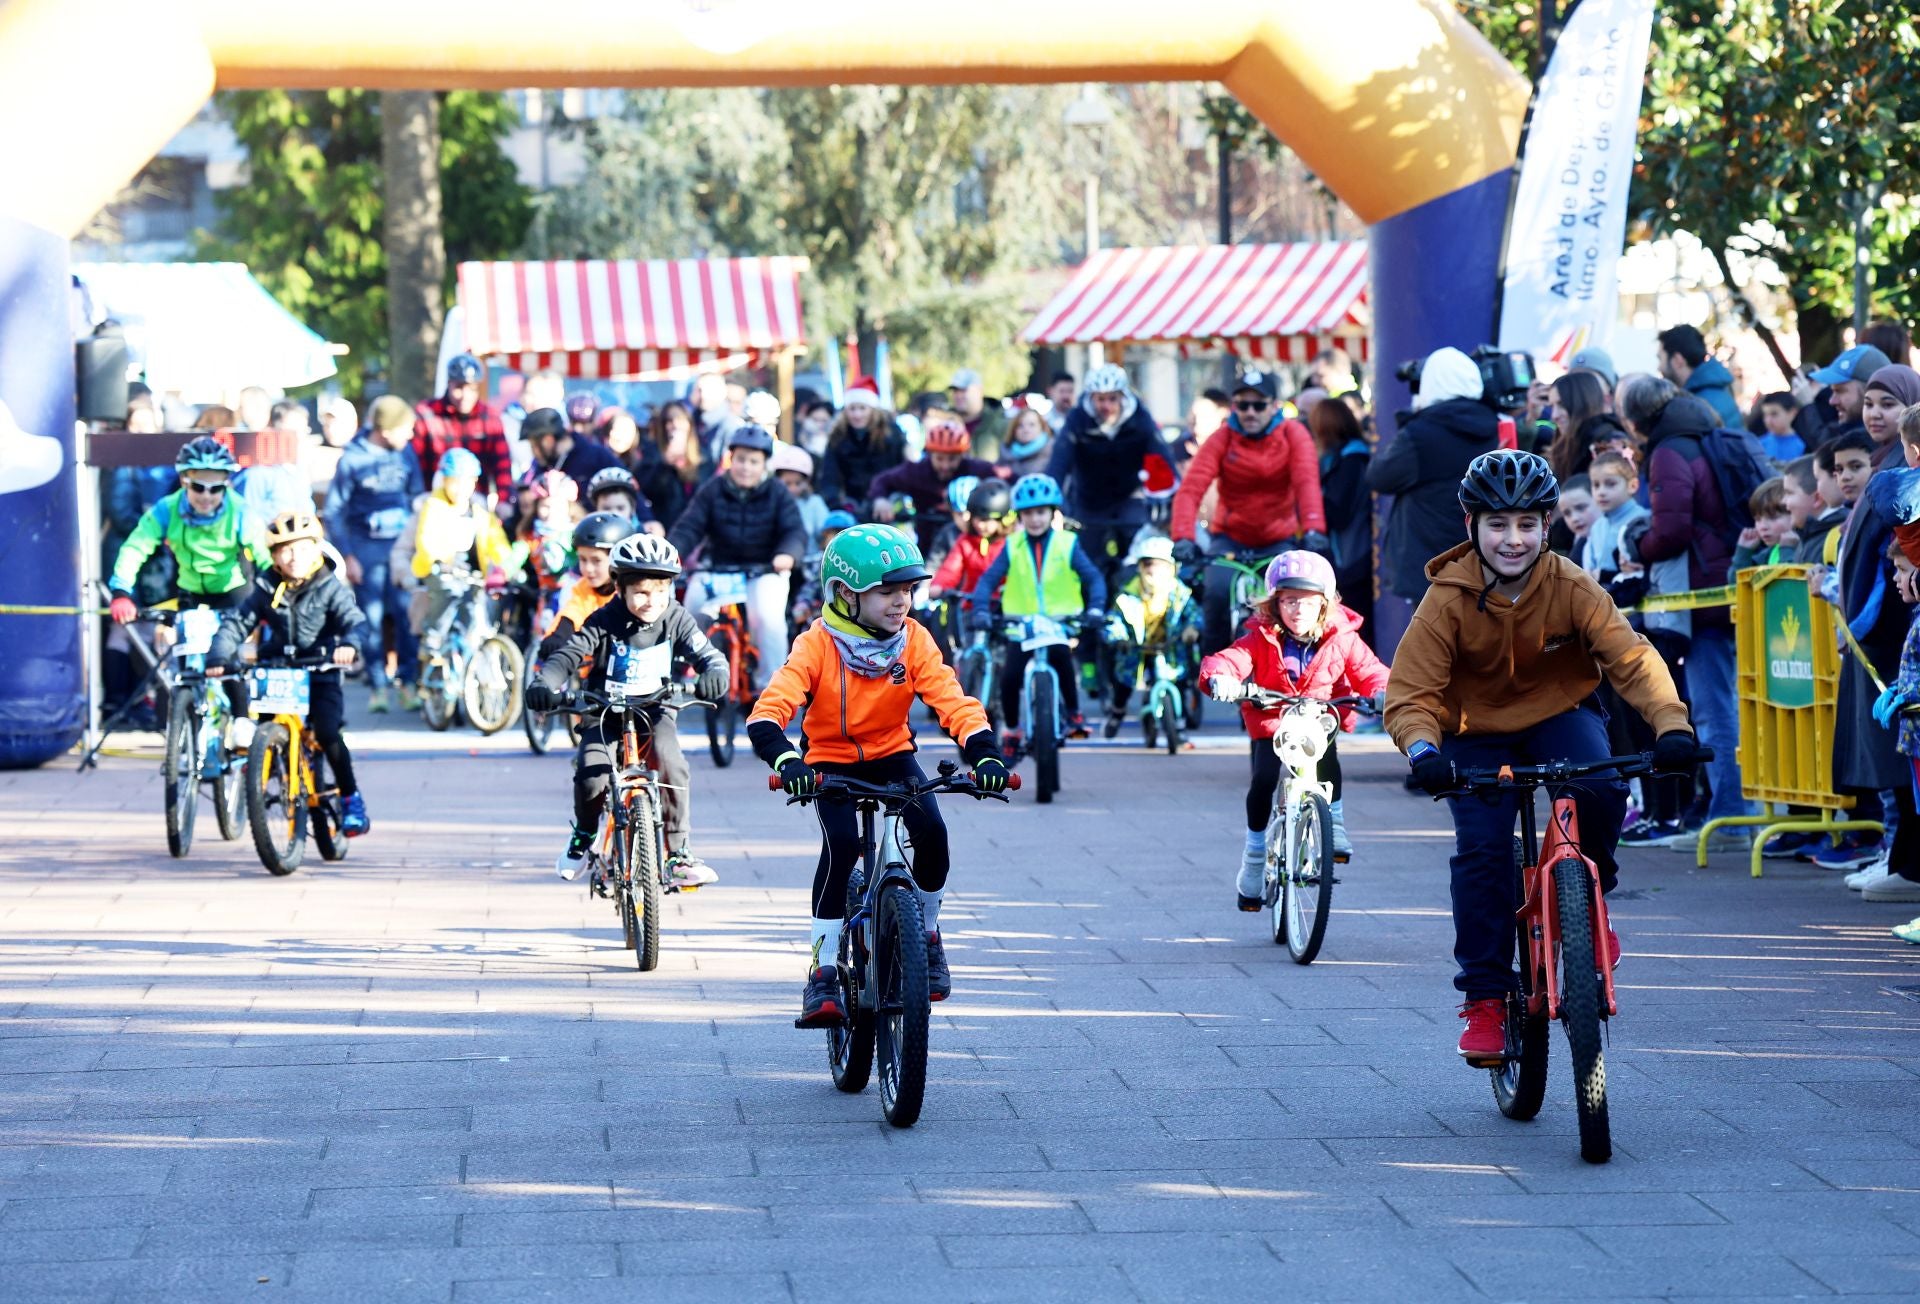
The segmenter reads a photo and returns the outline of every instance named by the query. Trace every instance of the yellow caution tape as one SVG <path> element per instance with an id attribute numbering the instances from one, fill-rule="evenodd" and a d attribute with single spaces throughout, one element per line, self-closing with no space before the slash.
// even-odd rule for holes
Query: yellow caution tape
<path id="1" fill-rule="evenodd" d="M 1663 612 L 1736 605 L 1736 589 L 1733 585 L 1712 588 L 1669 594 L 1649 595 L 1641 600 L 1632 610 L 1643 612 Z"/>
<path id="2" fill-rule="evenodd" d="M 97 615 L 102 614 L 99 609 L 83 608 L 72 606 L 54 606 L 7 604 L 0 604 L 0 615 Z"/>

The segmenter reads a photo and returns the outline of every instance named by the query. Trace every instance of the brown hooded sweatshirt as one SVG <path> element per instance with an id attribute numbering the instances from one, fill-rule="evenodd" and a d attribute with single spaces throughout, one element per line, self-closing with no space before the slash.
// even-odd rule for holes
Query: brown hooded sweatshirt
<path id="1" fill-rule="evenodd" d="M 1489 592 L 1482 609 L 1483 571 L 1471 544 L 1466 542 L 1433 559 L 1425 569 L 1431 584 L 1395 654 L 1386 700 L 1385 725 L 1402 753 L 1423 740 L 1439 746 L 1443 734 L 1490 734 L 1518 732 L 1578 706 L 1596 690 L 1603 672 L 1617 692 L 1647 720 L 1656 734 L 1691 729 L 1688 713 L 1658 652 L 1633 628 L 1605 590 L 1581 568 L 1563 556 L 1548 552 L 1534 569 L 1517 602 Z"/>

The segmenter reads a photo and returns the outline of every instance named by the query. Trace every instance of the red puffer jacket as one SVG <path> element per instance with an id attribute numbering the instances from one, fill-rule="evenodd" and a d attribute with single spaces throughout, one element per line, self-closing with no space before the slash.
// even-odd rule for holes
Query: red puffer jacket
<path id="1" fill-rule="evenodd" d="M 1186 467 L 1174 501 L 1170 535 L 1177 540 L 1193 539 L 1196 514 L 1208 488 L 1218 480 L 1219 496 L 1209 530 L 1247 548 L 1265 547 L 1313 530 L 1325 534 L 1327 527 L 1321 489 L 1318 456 L 1311 433 L 1299 421 L 1285 420 L 1263 438 L 1249 438 L 1226 424 L 1209 437 Z"/>
<path id="2" fill-rule="evenodd" d="M 1297 681 L 1283 669 L 1281 654 L 1282 627 L 1257 614 L 1249 620 L 1242 636 L 1227 648 L 1204 659 L 1200 667 L 1202 684 L 1221 674 L 1277 692 L 1327 699 L 1349 695 L 1374 695 L 1388 687 L 1389 669 L 1360 637 L 1361 618 L 1349 608 L 1337 606 L 1326 634 L 1314 649 L 1303 678 Z M 1276 733 L 1281 712 L 1242 704 L 1243 725 L 1251 738 L 1268 739 Z M 1341 728 L 1351 731 L 1358 716 L 1352 710 L 1341 710 Z"/>

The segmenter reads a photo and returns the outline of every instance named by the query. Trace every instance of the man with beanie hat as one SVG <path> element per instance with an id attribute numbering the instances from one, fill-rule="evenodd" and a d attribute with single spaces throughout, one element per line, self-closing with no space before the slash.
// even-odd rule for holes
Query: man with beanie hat
<path id="1" fill-rule="evenodd" d="M 1374 493 L 1395 495 L 1383 542 L 1383 585 L 1390 592 L 1414 602 L 1423 597 L 1429 586 L 1425 568 L 1431 559 L 1468 540 L 1457 489 L 1472 459 L 1499 446 L 1498 414 L 1484 401 L 1484 383 L 1478 364 L 1460 350 L 1446 346 L 1430 355 L 1422 366 L 1412 412 L 1399 414 L 1395 423 L 1398 432 L 1369 465 L 1366 482 Z"/>

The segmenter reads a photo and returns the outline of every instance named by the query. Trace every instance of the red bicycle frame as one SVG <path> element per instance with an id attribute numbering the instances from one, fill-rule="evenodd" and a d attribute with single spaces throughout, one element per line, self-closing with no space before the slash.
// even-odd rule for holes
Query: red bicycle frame
<path id="1" fill-rule="evenodd" d="M 1618 1013 L 1609 945 L 1609 919 L 1596 865 L 1579 850 L 1578 817 L 1574 798 L 1563 789 L 1554 795 L 1545 843 L 1537 846 L 1536 820 L 1532 790 L 1521 791 L 1520 812 L 1525 863 L 1521 876 L 1522 900 L 1516 915 L 1525 944 L 1527 1014 L 1558 1020 L 1562 1014 L 1559 968 L 1553 960 L 1561 935 L 1557 895 L 1553 889 L 1553 867 L 1570 860 L 1580 862 L 1589 878 L 1594 919 L 1594 964 L 1602 979 L 1606 1016 Z M 1501 766 L 1502 783 L 1513 782 L 1512 766 Z"/>

